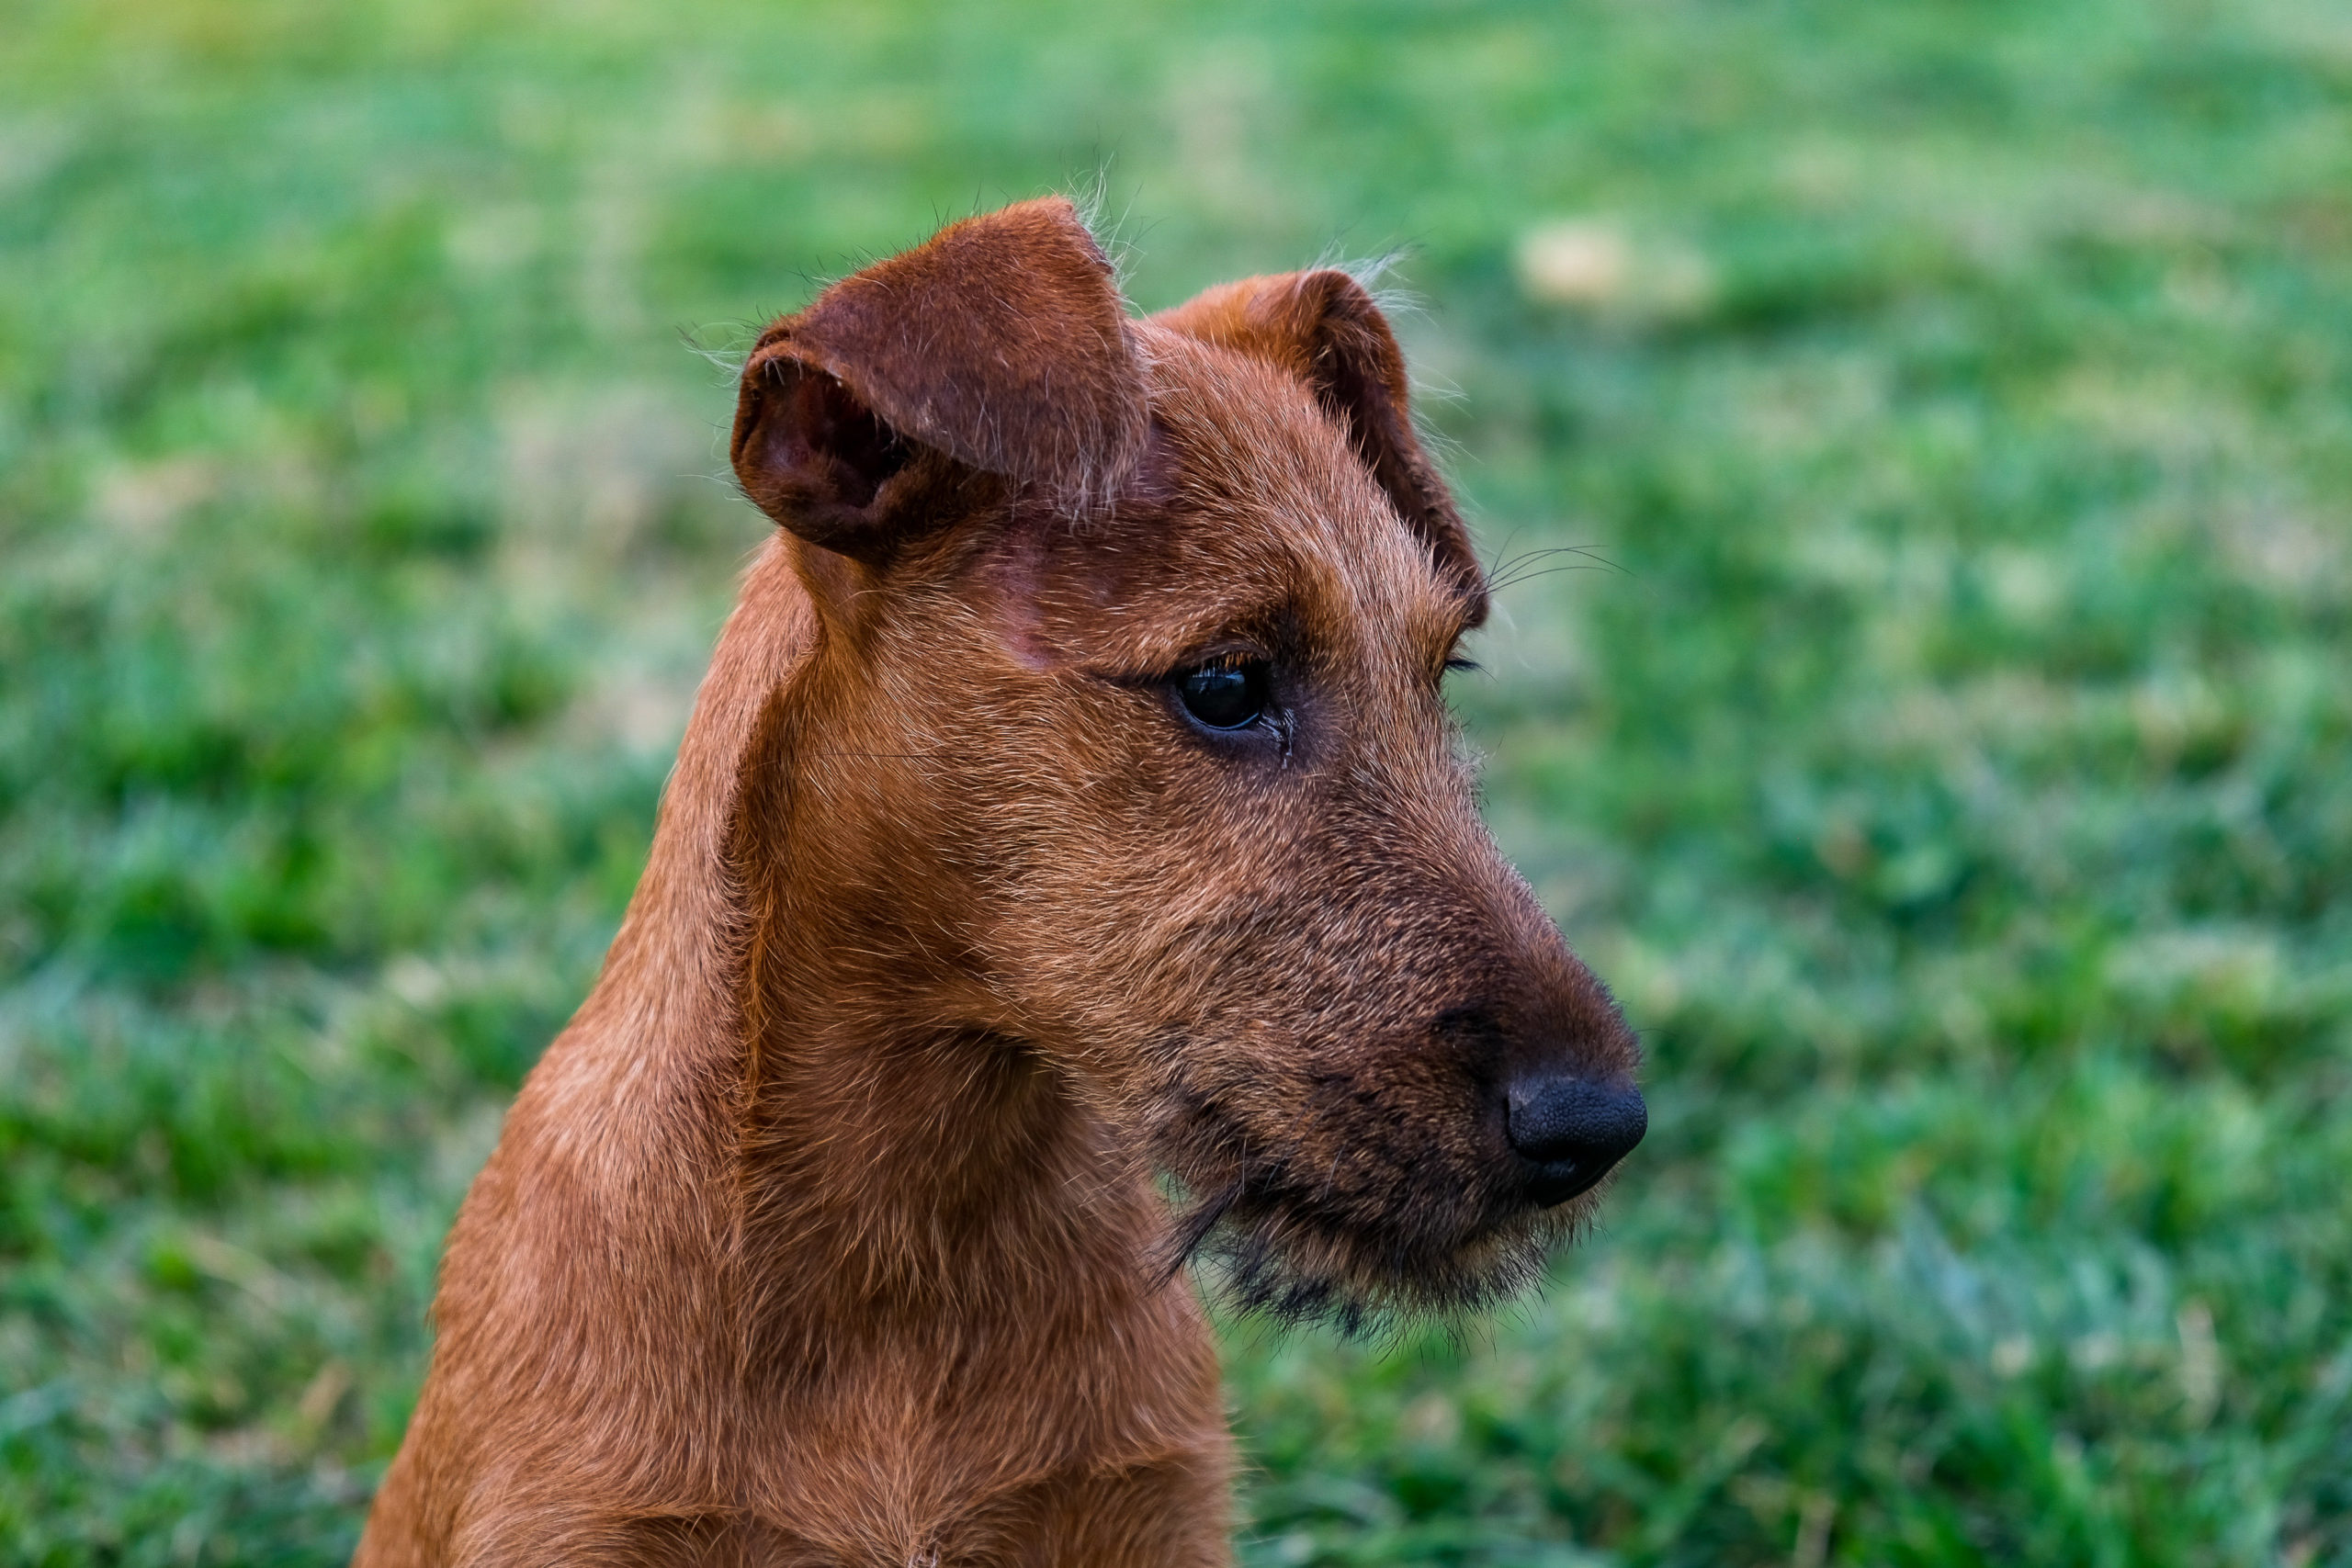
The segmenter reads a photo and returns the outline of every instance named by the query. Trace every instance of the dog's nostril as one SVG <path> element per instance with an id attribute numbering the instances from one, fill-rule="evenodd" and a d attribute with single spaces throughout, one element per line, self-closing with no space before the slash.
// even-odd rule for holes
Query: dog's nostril
<path id="1" fill-rule="evenodd" d="M 1526 1079 L 1511 1086 L 1508 1100 L 1508 1134 L 1514 1151 L 1536 1167 L 1528 1188 L 1532 1201 L 1547 1208 L 1589 1190 L 1642 1140 L 1646 1129 L 1646 1108 L 1641 1094 L 1633 1086 L 1562 1076 Z"/>

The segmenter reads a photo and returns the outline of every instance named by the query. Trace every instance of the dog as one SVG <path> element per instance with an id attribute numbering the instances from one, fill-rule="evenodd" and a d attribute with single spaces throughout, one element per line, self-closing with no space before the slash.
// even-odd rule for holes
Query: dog
<path id="1" fill-rule="evenodd" d="M 643 877 L 592 995 L 527 1080 L 448 1240 L 429 1380 L 357 1551 L 358 1565 L 1188 1565 L 1228 1562 L 1230 1442 L 1211 1332 L 1183 1263 L 1200 1255 L 1241 1307 L 1348 1326 L 1473 1310 L 1528 1283 L 1645 1127 L 1632 1032 L 1488 838 L 1441 682 L 1488 607 L 1473 541 L 1412 424 L 1403 356 L 1374 299 L 1340 270 L 1250 278 L 1137 320 L 1080 215 L 1050 197 L 969 219 L 841 281 L 762 333 L 742 369 L 730 453 L 743 492 L 780 527 L 750 569 L 683 742 Z"/>

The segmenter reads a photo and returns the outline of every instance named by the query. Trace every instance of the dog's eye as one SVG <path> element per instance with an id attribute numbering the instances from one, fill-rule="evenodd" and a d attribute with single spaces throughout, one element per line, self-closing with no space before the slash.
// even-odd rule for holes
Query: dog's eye
<path id="1" fill-rule="evenodd" d="M 1269 698 L 1268 667 L 1261 661 L 1244 661 L 1204 666 L 1183 674 L 1178 681 L 1178 695 L 1188 715 L 1203 725 L 1213 729 L 1227 730 L 1243 728 L 1261 717 Z"/>

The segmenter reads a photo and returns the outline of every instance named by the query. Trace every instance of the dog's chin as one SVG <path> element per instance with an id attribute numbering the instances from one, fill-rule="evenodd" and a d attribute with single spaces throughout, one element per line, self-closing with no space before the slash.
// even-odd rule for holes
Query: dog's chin
<path id="1" fill-rule="evenodd" d="M 1540 1281 L 1549 1252 L 1585 1228 L 1591 1196 L 1549 1209 L 1518 1205 L 1449 1233 L 1435 1233 L 1400 1218 L 1394 1221 L 1324 1211 L 1315 1204 L 1243 1190 L 1222 1200 L 1213 1223 L 1198 1210 L 1193 1249 L 1211 1293 L 1230 1309 L 1292 1325 L 1319 1323 L 1350 1337 L 1374 1336 L 1417 1323 L 1451 1322 L 1510 1301 Z"/>

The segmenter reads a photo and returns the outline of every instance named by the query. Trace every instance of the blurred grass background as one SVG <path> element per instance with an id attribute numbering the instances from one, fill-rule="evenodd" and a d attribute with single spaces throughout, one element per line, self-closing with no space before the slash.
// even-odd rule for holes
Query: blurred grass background
<path id="1" fill-rule="evenodd" d="M 481 0 L 8 0 L 0 8 L 0 1560 L 26 1564 L 333 1563 L 344 1555 L 415 1393 L 438 1240 L 516 1082 L 585 989 L 639 869 L 662 779 L 739 562 L 763 527 L 720 479 L 729 387 L 680 336 L 718 343 L 940 220 L 1107 171 L 1143 306 L 1243 273 L 1400 246 L 1428 310 L 1402 324 L 1492 558 L 1589 546 L 1615 569 L 1521 575 L 1461 692 L 1503 838 L 1647 1037 L 1655 1126 L 1593 1243 L 1563 1258 L 1548 1294 L 1469 1338 L 1373 1351 L 1231 1327 L 1250 1564 L 2352 1563 L 2352 13 L 2336 0 L 1589 0 L 1570 4 L 502 4 Z"/>

